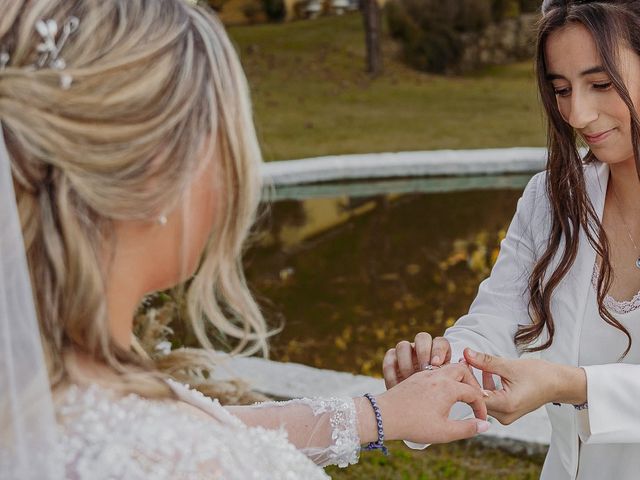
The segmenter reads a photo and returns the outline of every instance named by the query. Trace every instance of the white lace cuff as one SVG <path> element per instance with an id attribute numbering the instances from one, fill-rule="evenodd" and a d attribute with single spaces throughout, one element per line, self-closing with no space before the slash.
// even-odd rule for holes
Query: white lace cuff
<path id="1" fill-rule="evenodd" d="M 355 464 L 359 462 L 360 442 L 358 432 L 356 411 L 355 404 L 352 398 L 345 399 L 335 398 L 330 399 L 302 400 L 309 402 L 316 416 L 329 412 L 331 416 L 330 419 L 332 430 L 331 437 L 334 443 L 327 449 L 331 451 L 323 465 L 336 464 L 340 467 L 346 467 L 351 464 Z"/>
<path id="2" fill-rule="evenodd" d="M 323 398 L 311 399 L 305 398 L 281 402 L 270 402 L 260 403 L 253 406 L 257 411 L 268 412 L 270 419 L 269 423 L 285 430 L 290 441 L 308 457 L 320 466 L 335 465 L 342 467 L 357 463 L 359 459 L 360 445 L 355 404 L 352 398 Z M 252 418 L 242 415 L 250 424 L 257 420 L 256 416 Z"/>

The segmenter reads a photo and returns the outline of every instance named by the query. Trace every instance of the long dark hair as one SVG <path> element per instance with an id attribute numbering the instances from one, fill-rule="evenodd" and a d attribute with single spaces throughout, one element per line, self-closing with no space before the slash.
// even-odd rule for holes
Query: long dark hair
<path id="1" fill-rule="evenodd" d="M 623 332 L 629 341 L 621 358 L 628 354 L 632 341 L 629 331 L 614 318 L 604 305 L 604 300 L 612 282 L 612 271 L 609 256 L 609 243 L 597 214 L 586 192 L 583 162 L 590 163 L 597 159 L 590 151 L 583 161 L 578 151 L 576 133 L 559 112 L 553 88 L 547 78 L 545 55 L 545 44 L 550 34 L 569 24 L 582 24 L 594 38 L 603 67 L 616 90 L 629 109 L 631 116 L 631 131 L 636 168 L 640 173 L 640 122 L 629 93 L 618 70 L 618 45 L 625 43 L 640 56 L 640 2 L 631 0 L 593 1 L 557 1 L 545 2 L 545 12 L 538 26 L 536 54 L 536 70 L 539 92 L 547 116 L 548 142 L 548 153 L 546 187 L 551 209 L 551 227 L 547 247 L 534 266 L 528 286 L 530 296 L 529 309 L 533 324 L 520 326 L 515 336 L 515 343 L 525 351 L 539 351 L 548 348 L 552 343 L 555 329 L 550 307 L 553 293 L 574 263 L 578 250 L 580 230 L 585 232 L 589 242 L 601 259 L 600 274 L 597 285 L 597 300 L 599 312 L 604 321 Z M 563 248 L 561 258 L 554 270 L 547 274 L 559 248 Z M 540 337 L 546 329 L 547 339 L 536 346 L 530 345 Z"/>

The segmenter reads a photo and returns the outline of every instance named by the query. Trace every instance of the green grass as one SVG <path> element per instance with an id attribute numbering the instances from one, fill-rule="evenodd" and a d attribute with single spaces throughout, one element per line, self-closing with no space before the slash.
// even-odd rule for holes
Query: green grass
<path id="1" fill-rule="evenodd" d="M 362 452 L 359 463 L 346 469 L 330 467 L 325 470 L 335 480 L 397 480 L 494 480 L 498 478 L 502 480 L 533 480 L 539 478 L 542 462 L 542 456 L 524 457 L 515 456 L 496 449 L 483 447 L 474 442 L 464 441 L 446 445 L 434 445 L 423 451 L 412 451 L 399 442 L 391 443 L 390 456 L 386 457 L 379 452 Z"/>
<path id="2" fill-rule="evenodd" d="M 229 32 L 238 49 L 251 86 L 259 137 L 266 160 L 302 158 L 321 155 L 371 152 L 524 146 L 541 146 L 545 145 L 543 120 L 538 103 L 531 62 L 490 68 L 464 77 L 449 77 L 430 75 L 411 70 L 399 60 L 398 46 L 386 36 L 383 41 L 385 71 L 379 78 L 372 78 L 364 72 L 364 36 L 361 17 L 357 14 L 284 24 L 232 27 Z"/>

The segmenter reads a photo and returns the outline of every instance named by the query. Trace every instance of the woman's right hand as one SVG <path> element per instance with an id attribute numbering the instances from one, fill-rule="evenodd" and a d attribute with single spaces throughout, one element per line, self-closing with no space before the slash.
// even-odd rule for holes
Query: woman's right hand
<path id="1" fill-rule="evenodd" d="M 485 396 L 480 386 L 465 363 L 448 365 L 434 370 L 418 372 L 377 397 L 377 401 L 381 411 L 386 438 L 390 440 L 406 440 L 417 443 L 442 443 L 471 437 L 488 429 L 489 425 L 486 421 L 487 411 L 484 400 Z M 463 402 L 469 404 L 473 410 L 476 418 L 464 420 L 449 420 L 449 413 L 455 402 Z"/>
<path id="2" fill-rule="evenodd" d="M 427 365 L 441 366 L 450 363 L 451 359 L 451 348 L 448 340 L 443 337 L 432 338 L 431 335 L 425 332 L 421 332 L 416 335 L 414 342 L 402 341 L 397 344 L 396 347 L 391 349 L 386 352 L 383 362 L 383 373 L 387 389 L 390 389 L 415 373 L 424 370 Z"/>

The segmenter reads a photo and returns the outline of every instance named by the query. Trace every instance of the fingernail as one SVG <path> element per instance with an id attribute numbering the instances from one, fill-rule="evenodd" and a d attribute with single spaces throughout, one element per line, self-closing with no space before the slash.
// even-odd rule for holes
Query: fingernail
<path id="1" fill-rule="evenodd" d="M 477 422 L 477 433 L 484 433 L 488 431 L 490 427 L 490 423 L 486 421 L 480 420 L 478 421 Z"/>
<path id="2" fill-rule="evenodd" d="M 432 358 L 431 363 L 434 364 L 439 365 L 440 363 L 440 359 L 437 355 Z"/>
<path id="3" fill-rule="evenodd" d="M 469 357 L 474 358 L 478 357 L 477 356 L 477 353 L 474 351 L 470 349 L 468 349 L 467 352 Z"/>
<path id="4" fill-rule="evenodd" d="M 489 397 L 490 395 L 489 391 L 487 390 L 482 390 L 482 393 L 484 397 Z"/>

